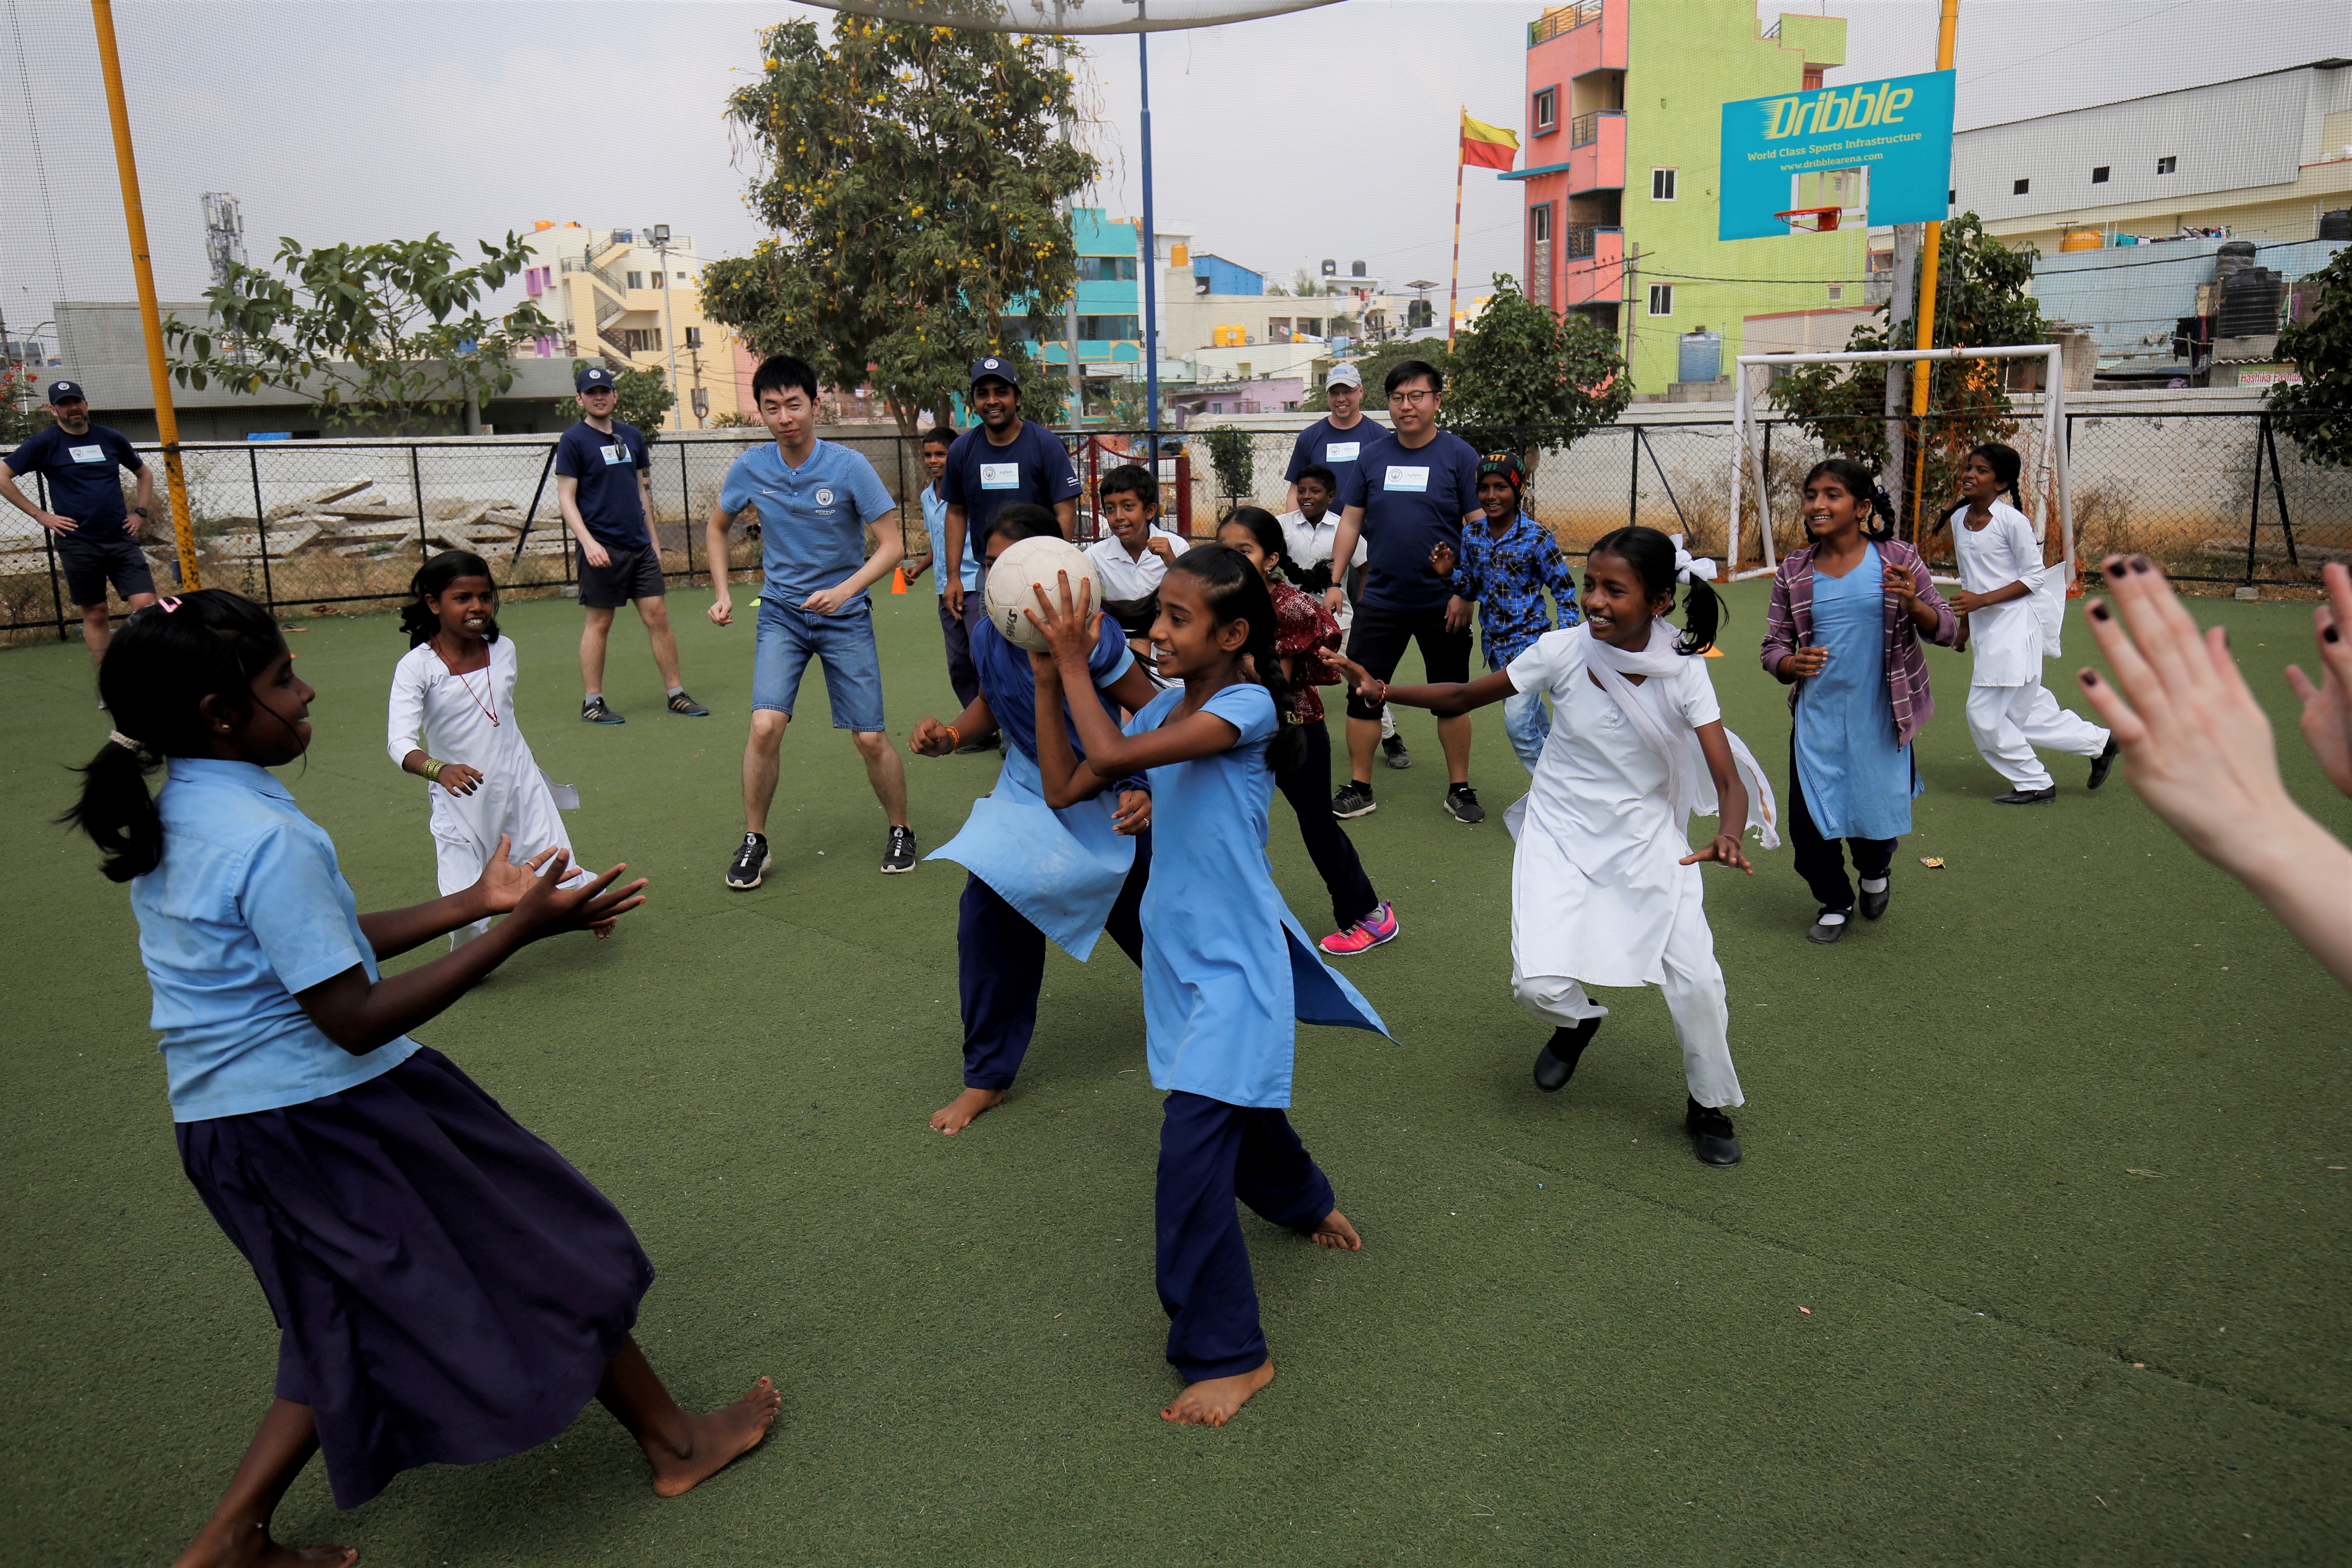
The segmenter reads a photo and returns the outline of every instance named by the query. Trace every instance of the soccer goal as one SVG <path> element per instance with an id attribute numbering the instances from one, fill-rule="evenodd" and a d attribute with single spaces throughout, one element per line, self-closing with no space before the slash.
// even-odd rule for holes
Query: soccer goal
<path id="1" fill-rule="evenodd" d="M 1756 369 L 1820 363 L 1848 364 L 1965 360 L 1986 361 L 2041 359 L 2044 363 L 2042 404 L 2038 421 L 2022 421 L 2011 440 L 2023 460 L 2018 487 L 2048 563 L 2062 563 L 2070 593 L 2076 580 L 2075 545 L 2065 447 L 2064 402 L 2060 345 L 2039 345 L 1872 352 L 1828 352 L 1740 355 L 1736 359 L 1733 458 L 1727 574 L 1734 579 L 1769 574 L 1777 569 L 1773 521 L 1776 500 L 1793 517 L 1800 496 L 1787 492 L 1804 471 L 1790 461 L 1803 455 L 1787 445 L 1766 464 L 1771 433 L 1757 416 Z M 1930 497 L 1916 514 L 1924 519 L 1958 498 Z M 1757 565 L 1742 572 L 1744 544 L 1751 539 L 1758 546 Z"/>

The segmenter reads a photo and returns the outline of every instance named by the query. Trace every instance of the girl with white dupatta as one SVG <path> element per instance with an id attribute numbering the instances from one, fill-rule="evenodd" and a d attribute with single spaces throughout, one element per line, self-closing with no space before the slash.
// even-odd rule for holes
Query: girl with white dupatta
<path id="1" fill-rule="evenodd" d="M 1344 667 L 1360 697 L 1456 714 L 1529 690 L 1549 693 L 1555 717 L 1526 796 L 1505 814 L 1515 838 L 1512 942 L 1514 996 L 1554 1033 L 1534 1065 L 1536 1086 L 1549 1093 L 1566 1085 L 1607 1011 L 1583 987 L 1658 985 L 1664 993 L 1684 1058 L 1688 1093 L 1685 1126 L 1703 1163 L 1727 1167 L 1742 1156 L 1727 1109 L 1745 1103 L 1727 1046 L 1728 1001 L 1704 910 L 1700 866 L 1709 862 L 1754 874 L 1742 848 L 1742 827 L 1755 827 L 1765 848 L 1780 844 L 1771 787 L 1746 745 L 1726 729 L 1702 658 L 1721 618 L 1712 562 L 1691 559 L 1677 538 L 1638 526 L 1612 531 L 1591 549 L 1580 602 L 1585 624 L 1548 633 L 1503 669 L 1463 685 L 1390 686 L 1354 666 Z M 1688 817 L 1719 813 L 1723 828 L 1696 853 L 1687 845 Z M 1667 624 L 1677 582 L 1687 584 L 1683 630 Z"/>

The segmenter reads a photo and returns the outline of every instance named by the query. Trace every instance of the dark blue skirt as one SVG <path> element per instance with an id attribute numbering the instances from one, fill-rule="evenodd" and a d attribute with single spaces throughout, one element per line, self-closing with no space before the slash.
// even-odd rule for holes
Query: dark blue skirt
<path id="1" fill-rule="evenodd" d="M 276 1394 L 312 1407 L 336 1503 L 348 1510 L 372 1499 L 400 1471 L 429 1463 L 472 1464 L 518 1452 L 559 1435 L 594 1394 L 605 1367 L 631 1329 L 655 1272 L 621 1213 L 556 1151 L 521 1126 L 444 1056 L 425 1047 L 393 1070 L 352 1089 L 280 1110 L 177 1124 L 183 1166 L 210 1212 L 253 1267 L 281 1331 Z"/>

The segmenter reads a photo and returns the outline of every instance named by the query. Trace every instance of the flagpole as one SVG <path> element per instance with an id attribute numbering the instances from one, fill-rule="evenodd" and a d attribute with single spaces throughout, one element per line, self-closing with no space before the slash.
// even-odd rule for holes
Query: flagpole
<path id="1" fill-rule="evenodd" d="M 1449 354 L 1453 350 L 1458 304 L 1459 255 L 1464 185 L 1466 170 L 1466 149 L 1463 146 L 1464 124 L 1457 122 L 1457 185 L 1453 242 L 1452 274 L 1449 294 L 1449 315 L 1446 339 Z M 1459 121 L 1466 121 L 1466 103 L 1459 107 Z"/>

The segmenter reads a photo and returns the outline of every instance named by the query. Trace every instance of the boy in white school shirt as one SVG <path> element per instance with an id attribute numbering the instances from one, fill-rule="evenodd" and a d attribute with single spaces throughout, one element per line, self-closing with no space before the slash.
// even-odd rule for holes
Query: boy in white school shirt
<path id="1" fill-rule="evenodd" d="M 1111 532 L 1086 550 L 1103 581 L 1103 611 L 1120 625 L 1139 658 L 1150 662 L 1147 637 L 1157 609 L 1156 593 L 1169 565 L 1192 546 L 1190 541 L 1158 527 L 1159 500 L 1156 478 L 1149 468 L 1138 464 L 1125 464 L 1108 471 L 1098 484 L 1099 510 Z"/>

